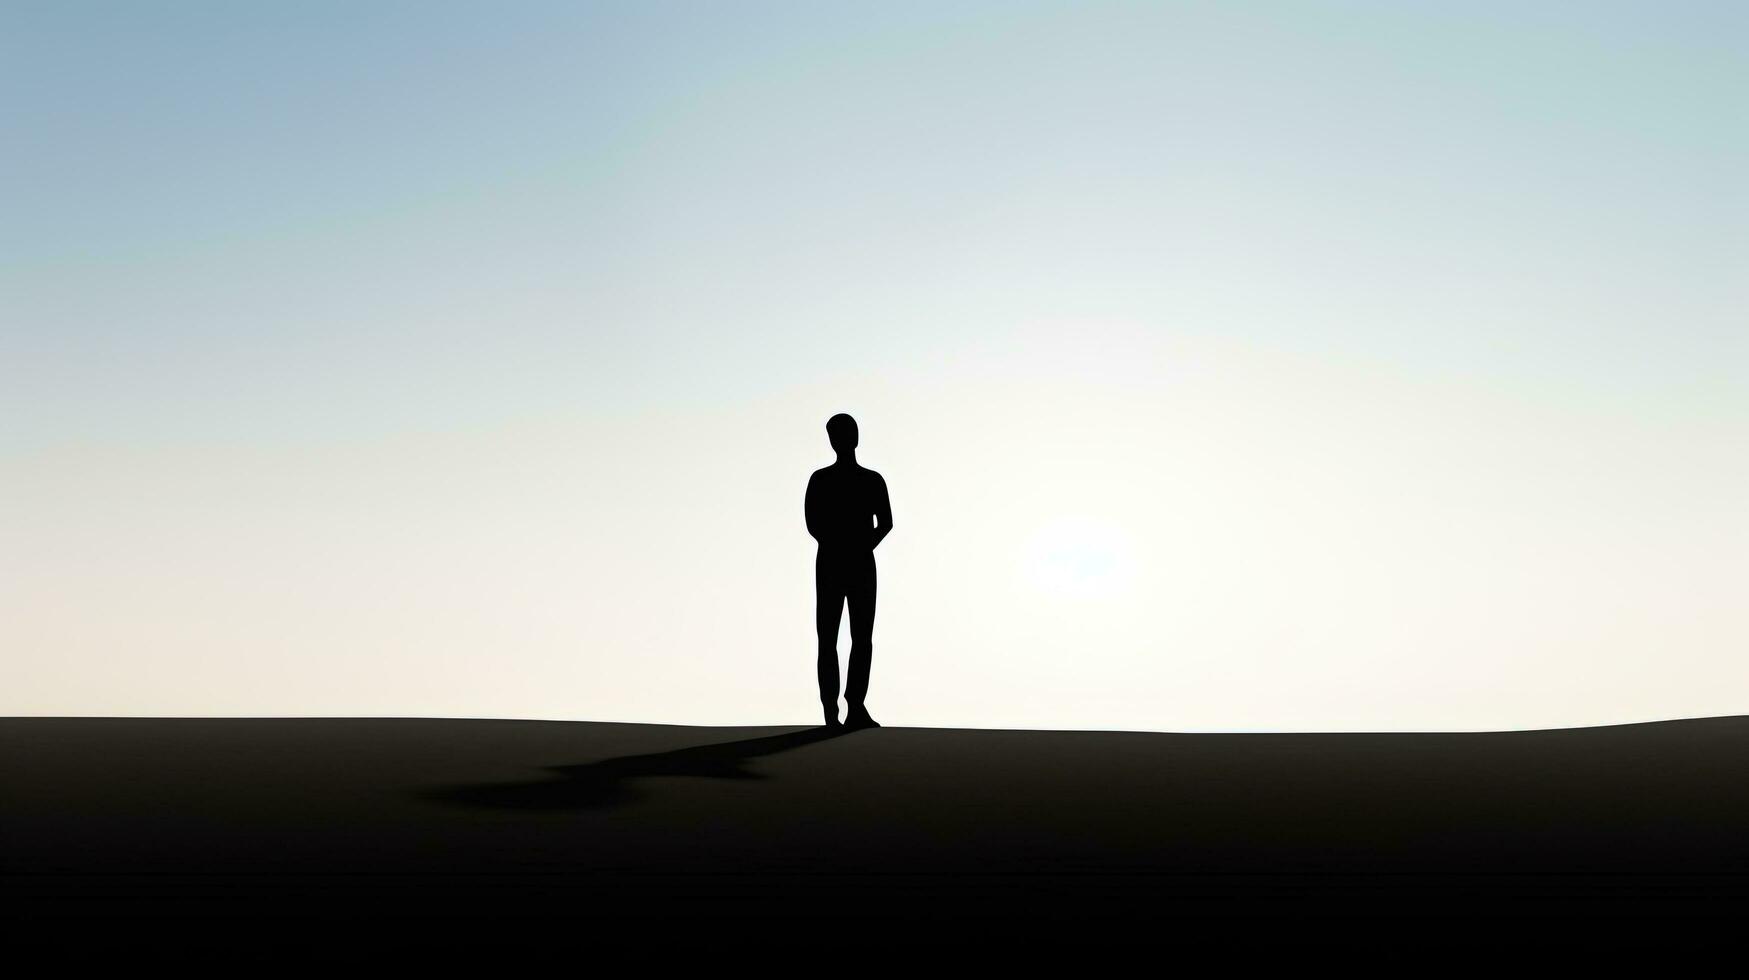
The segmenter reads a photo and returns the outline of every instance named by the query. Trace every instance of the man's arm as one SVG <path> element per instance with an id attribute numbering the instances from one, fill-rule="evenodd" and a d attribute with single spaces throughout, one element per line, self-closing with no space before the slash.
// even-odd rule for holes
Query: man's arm
<path id="1" fill-rule="evenodd" d="M 819 505 L 817 500 L 816 487 L 818 476 L 817 472 L 810 476 L 805 496 L 804 507 L 806 527 L 810 535 L 818 542 L 820 536 Z"/>
<path id="2" fill-rule="evenodd" d="M 891 530 L 893 525 L 890 502 L 885 481 L 879 474 L 874 474 L 875 493 L 874 498 L 874 514 L 876 521 L 870 545 L 871 550 L 878 546 Z"/>

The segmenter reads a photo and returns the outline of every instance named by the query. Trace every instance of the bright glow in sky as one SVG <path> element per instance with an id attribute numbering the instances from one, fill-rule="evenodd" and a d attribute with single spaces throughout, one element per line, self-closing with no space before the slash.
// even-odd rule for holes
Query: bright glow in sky
<path id="1" fill-rule="evenodd" d="M 862 423 L 862 460 L 888 478 L 896 530 L 882 547 L 872 709 L 889 725 L 1177 729 L 1512 729 L 1749 711 L 1749 516 L 1748 304 L 1749 8 L 1728 2 L 1331 3 L 10 3 L 0 24 L 0 708 L 3 714 L 430 715 L 771 724 L 814 721 L 811 554 L 800 509 L 808 472 L 830 461 L 823 421 L 846 410 Z"/>

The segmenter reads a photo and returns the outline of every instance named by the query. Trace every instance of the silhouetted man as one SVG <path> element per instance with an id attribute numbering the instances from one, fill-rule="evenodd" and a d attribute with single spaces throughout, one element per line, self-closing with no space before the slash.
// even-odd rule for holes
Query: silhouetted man
<path id="1" fill-rule="evenodd" d="M 880 727 L 863 705 L 869 683 L 876 598 L 876 567 L 872 551 L 893 528 L 887 488 L 882 476 L 857 464 L 858 427 L 853 417 L 840 413 L 829 420 L 826 427 L 837 461 L 811 474 L 804 502 L 807 530 L 818 542 L 816 562 L 816 625 L 818 640 L 818 682 L 826 726 L 839 727 L 837 714 L 838 684 L 837 638 L 842 610 L 848 605 L 851 640 L 845 696 L 847 712 L 843 727 L 852 729 Z"/>

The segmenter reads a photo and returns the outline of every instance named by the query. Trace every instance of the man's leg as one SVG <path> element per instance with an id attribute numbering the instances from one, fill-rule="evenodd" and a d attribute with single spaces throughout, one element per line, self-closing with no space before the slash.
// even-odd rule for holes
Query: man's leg
<path id="1" fill-rule="evenodd" d="M 841 583 L 842 577 L 822 555 L 816 562 L 816 628 L 818 641 L 817 662 L 818 685 L 824 720 L 827 725 L 836 725 L 838 721 L 839 672 L 837 649 L 837 640 L 845 598 Z"/>
<path id="2" fill-rule="evenodd" d="M 864 704 L 869 685 L 872 660 L 872 632 L 874 624 L 876 603 L 876 571 L 873 555 L 858 562 L 853 572 L 846 577 L 846 593 L 852 642 L 849 659 L 845 698 L 847 705 L 846 724 L 855 727 L 879 727 L 869 715 Z"/>

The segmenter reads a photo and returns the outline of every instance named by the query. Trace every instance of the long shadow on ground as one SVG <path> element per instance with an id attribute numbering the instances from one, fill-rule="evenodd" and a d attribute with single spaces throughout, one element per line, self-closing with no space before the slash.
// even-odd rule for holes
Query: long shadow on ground
<path id="1" fill-rule="evenodd" d="M 651 777 L 686 777 L 745 780 L 767 778 L 744 767 L 748 760 L 787 751 L 843 735 L 843 730 L 820 727 L 756 738 L 688 747 L 664 752 L 620 757 L 589 764 L 548 767 L 546 771 L 556 773 L 560 778 L 518 783 L 463 784 L 431 788 L 417 793 L 420 798 L 459 806 L 525 810 L 601 809 L 624 805 L 646 796 L 634 781 Z"/>

